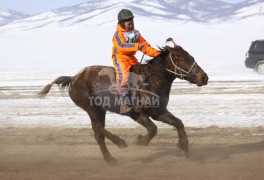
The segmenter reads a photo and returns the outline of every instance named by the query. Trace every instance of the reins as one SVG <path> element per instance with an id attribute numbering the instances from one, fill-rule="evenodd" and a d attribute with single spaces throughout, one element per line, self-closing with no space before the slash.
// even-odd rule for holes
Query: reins
<path id="1" fill-rule="evenodd" d="M 138 73 L 141 66 L 141 64 L 145 54 L 143 54 L 139 65 L 137 69 L 137 73 Z"/>

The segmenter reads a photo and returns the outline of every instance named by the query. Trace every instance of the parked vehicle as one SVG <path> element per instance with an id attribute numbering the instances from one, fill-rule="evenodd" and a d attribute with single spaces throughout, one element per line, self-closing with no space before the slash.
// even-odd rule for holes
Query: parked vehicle
<path id="1" fill-rule="evenodd" d="M 257 41 L 253 41 L 247 53 L 246 52 L 246 57 L 245 64 L 247 68 L 249 68 L 253 69 L 260 74 L 264 74 L 264 40 L 255 40 Z"/>

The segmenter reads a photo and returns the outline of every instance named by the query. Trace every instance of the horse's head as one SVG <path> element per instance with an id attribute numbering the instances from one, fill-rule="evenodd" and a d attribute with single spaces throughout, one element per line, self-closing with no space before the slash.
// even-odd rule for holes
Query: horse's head
<path id="1" fill-rule="evenodd" d="M 191 55 L 181 47 L 180 46 L 176 46 L 173 48 L 166 46 L 164 50 L 165 50 L 165 52 L 166 56 L 164 57 L 166 61 L 166 67 L 165 67 L 167 71 L 173 74 L 177 77 L 181 79 L 184 79 L 198 86 L 202 86 L 207 84 L 208 78 L 207 74 L 199 66 Z"/>

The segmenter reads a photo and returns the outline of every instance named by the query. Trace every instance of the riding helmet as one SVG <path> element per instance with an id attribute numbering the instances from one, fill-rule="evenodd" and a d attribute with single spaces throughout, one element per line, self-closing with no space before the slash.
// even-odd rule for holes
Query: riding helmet
<path id="1" fill-rule="evenodd" d="M 118 22 L 125 21 L 123 20 L 133 19 L 134 17 L 133 13 L 131 11 L 127 9 L 122 9 L 118 14 Z"/>

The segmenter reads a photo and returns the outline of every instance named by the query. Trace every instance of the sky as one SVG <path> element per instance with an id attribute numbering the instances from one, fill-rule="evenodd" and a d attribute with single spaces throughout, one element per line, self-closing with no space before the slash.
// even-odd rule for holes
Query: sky
<path id="1" fill-rule="evenodd" d="M 57 9 L 57 8 L 70 6 L 89 1 L 90 0 L 0 0 L 0 7 L 3 7 L 18 11 L 28 14 L 37 14 L 43 12 L 48 11 L 52 9 Z M 236 3 L 241 2 L 246 0 L 221 0 L 219 1 L 223 1 L 231 3 Z"/>

